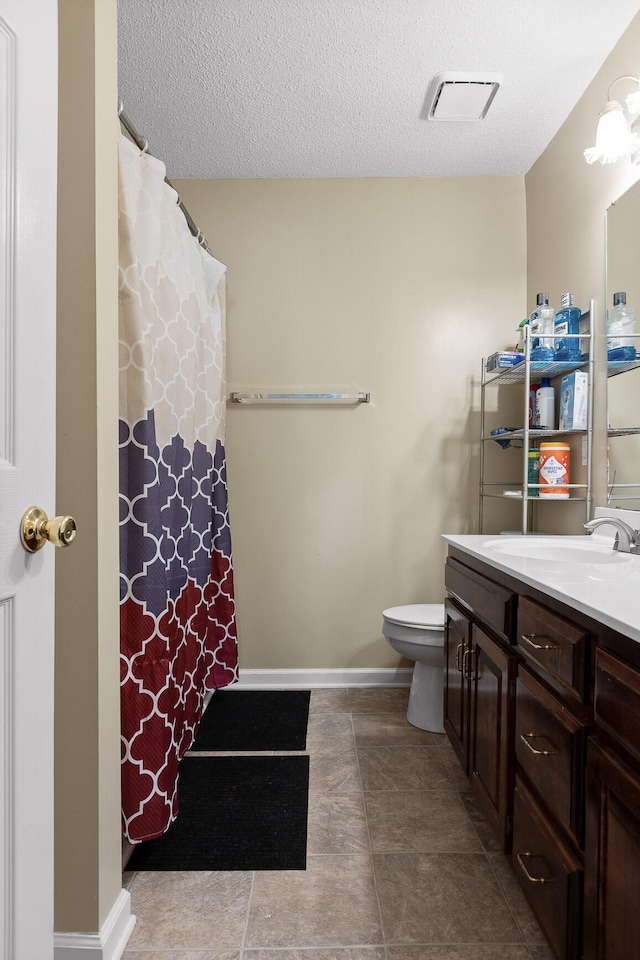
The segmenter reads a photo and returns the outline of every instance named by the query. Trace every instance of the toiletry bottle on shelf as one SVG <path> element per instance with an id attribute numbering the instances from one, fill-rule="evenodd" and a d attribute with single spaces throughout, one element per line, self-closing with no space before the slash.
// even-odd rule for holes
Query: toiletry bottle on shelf
<path id="1" fill-rule="evenodd" d="M 561 299 L 561 309 L 556 313 L 554 322 L 556 339 L 554 349 L 556 361 L 573 362 L 579 362 L 581 358 L 580 342 L 579 340 L 581 312 L 580 308 L 573 305 L 573 294 L 564 292 Z M 575 336 L 577 339 L 570 339 L 567 335 Z"/>
<path id="2" fill-rule="evenodd" d="M 539 480 L 540 484 L 539 491 L 539 499 L 569 499 L 570 495 L 569 487 L 564 485 L 570 482 L 570 445 L 566 442 L 546 443 L 540 443 Z"/>
<path id="3" fill-rule="evenodd" d="M 553 308 L 549 306 L 548 293 L 537 293 L 537 307 L 532 313 L 530 318 L 531 328 L 531 352 L 530 357 L 532 361 L 551 362 L 554 358 L 554 322 L 555 312 Z"/>
<path id="4" fill-rule="evenodd" d="M 536 429 L 554 429 L 555 425 L 555 396 L 554 389 L 550 384 L 549 378 L 542 378 L 541 384 L 536 393 Z"/>
<path id="5" fill-rule="evenodd" d="M 526 316 L 520 323 L 518 327 L 518 342 L 515 348 L 516 352 L 524 353 L 525 349 L 525 328 L 530 322 L 530 318 Z"/>
<path id="6" fill-rule="evenodd" d="M 540 383 L 530 383 L 529 394 L 529 404 L 528 421 L 530 429 L 535 429 L 537 421 L 536 406 L 536 399 L 537 391 L 541 385 Z"/>
<path id="7" fill-rule="evenodd" d="M 607 357 L 609 361 L 635 361 L 636 355 L 635 339 L 632 337 L 635 333 L 635 311 L 626 304 L 626 292 L 616 292 L 613 296 L 613 308 L 609 313 L 607 319 Z"/>
<path id="8" fill-rule="evenodd" d="M 581 360 L 585 360 L 588 359 L 590 348 L 590 312 L 586 312 L 581 317 L 579 326 L 581 335 L 580 340 L 580 350 Z"/>
<path id="9" fill-rule="evenodd" d="M 543 294 L 540 292 L 537 296 L 537 303 L 536 307 L 529 316 L 529 322 L 530 352 L 539 345 L 539 338 L 537 335 L 539 332 L 539 307 L 542 303 Z M 525 335 L 523 328 L 523 340 Z"/>
<path id="10" fill-rule="evenodd" d="M 530 449 L 528 452 L 528 480 L 530 484 L 534 484 L 536 486 L 529 486 L 527 491 L 528 497 L 539 497 L 539 490 L 538 486 L 539 482 L 540 451 L 537 449 Z"/>

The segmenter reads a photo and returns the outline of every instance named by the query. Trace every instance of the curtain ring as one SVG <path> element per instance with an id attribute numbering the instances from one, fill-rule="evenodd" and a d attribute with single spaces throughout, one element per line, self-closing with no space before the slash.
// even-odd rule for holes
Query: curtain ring
<path id="1" fill-rule="evenodd" d="M 204 240 L 204 236 L 200 230 L 199 229 L 196 238 L 197 242 L 201 245 L 202 245 Z"/>
<path id="2" fill-rule="evenodd" d="M 145 139 L 143 139 L 143 146 L 139 149 L 141 149 L 141 154 L 143 154 L 147 153 L 149 148 L 148 141 Z"/>
<path id="3" fill-rule="evenodd" d="M 118 100 L 118 109 L 117 114 L 119 118 L 122 114 L 124 110 L 124 105 L 122 100 Z"/>

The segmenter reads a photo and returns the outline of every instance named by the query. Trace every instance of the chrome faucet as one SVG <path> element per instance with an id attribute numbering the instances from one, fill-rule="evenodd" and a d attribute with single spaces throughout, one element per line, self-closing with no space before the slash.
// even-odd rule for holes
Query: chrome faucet
<path id="1" fill-rule="evenodd" d="M 608 524 L 614 526 L 617 531 L 614 543 L 614 549 L 631 554 L 640 554 L 640 530 L 635 530 L 624 521 L 615 517 L 599 517 L 585 523 L 584 528 L 591 532 L 597 527 L 604 524 Z"/>

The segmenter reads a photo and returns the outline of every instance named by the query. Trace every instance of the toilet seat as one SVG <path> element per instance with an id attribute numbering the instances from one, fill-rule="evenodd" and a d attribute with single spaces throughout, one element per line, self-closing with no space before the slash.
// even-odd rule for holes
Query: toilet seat
<path id="1" fill-rule="evenodd" d="M 417 628 L 424 630 L 442 631 L 444 627 L 444 604 L 413 604 L 412 605 L 396 606 L 383 611 L 383 616 L 386 621 L 401 626 Z"/>

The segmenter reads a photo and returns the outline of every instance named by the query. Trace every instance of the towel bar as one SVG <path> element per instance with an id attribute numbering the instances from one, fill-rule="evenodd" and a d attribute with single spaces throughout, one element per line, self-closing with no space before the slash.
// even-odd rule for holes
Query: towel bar
<path id="1" fill-rule="evenodd" d="M 362 403 L 370 403 L 370 392 L 346 393 L 252 393 L 232 392 L 230 398 L 232 403 L 241 403 L 257 401 L 288 401 L 292 402 L 309 401 L 348 401 Z"/>

